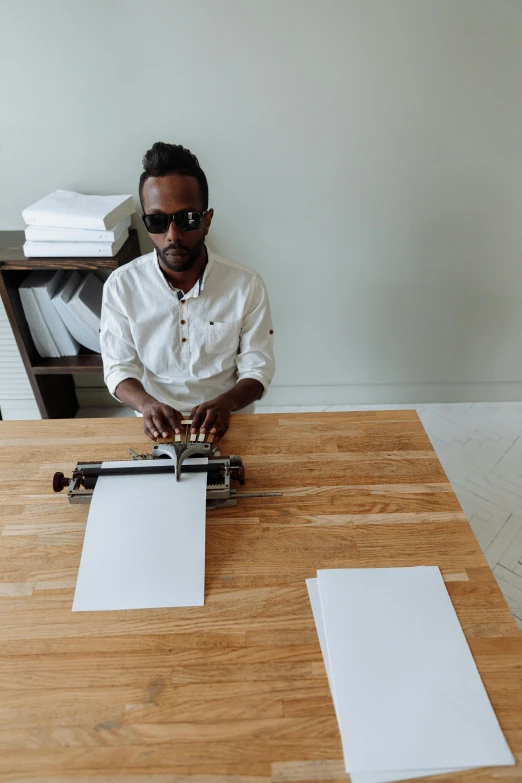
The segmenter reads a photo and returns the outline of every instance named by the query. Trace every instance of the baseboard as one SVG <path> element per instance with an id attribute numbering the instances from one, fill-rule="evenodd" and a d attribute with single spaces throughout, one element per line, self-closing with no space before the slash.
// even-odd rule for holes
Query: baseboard
<path id="1" fill-rule="evenodd" d="M 471 402 L 515 402 L 522 401 L 522 382 L 505 382 L 507 383 L 417 384 L 348 385 L 272 386 L 259 406 L 294 405 L 318 405 L 322 406 L 337 405 L 446 403 Z M 77 386 L 76 391 L 78 402 L 81 407 L 121 406 L 104 387 L 90 387 L 82 388 Z"/>
<path id="2" fill-rule="evenodd" d="M 0 405 L 0 418 L 5 421 L 12 420 L 18 421 L 19 420 L 38 420 L 42 418 L 41 414 L 36 406 L 10 405 L 4 403 Z"/>
<path id="3" fill-rule="evenodd" d="M 108 391 L 105 387 L 101 387 L 97 388 L 93 387 L 89 387 L 83 388 L 76 386 L 76 396 L 80 407 L 105 407 L 110 406 L 122 408 L 122 404 L 115 399 Z"/>

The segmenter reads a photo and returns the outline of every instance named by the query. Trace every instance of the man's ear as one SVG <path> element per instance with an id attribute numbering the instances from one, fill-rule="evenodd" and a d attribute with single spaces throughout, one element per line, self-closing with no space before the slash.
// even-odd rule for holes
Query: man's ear
<path id="1" fill-rule="evenodd" d="M 210 209 L 205 216 L 205 236 L 208 234 L 214 214 L 214 210 Z"/>

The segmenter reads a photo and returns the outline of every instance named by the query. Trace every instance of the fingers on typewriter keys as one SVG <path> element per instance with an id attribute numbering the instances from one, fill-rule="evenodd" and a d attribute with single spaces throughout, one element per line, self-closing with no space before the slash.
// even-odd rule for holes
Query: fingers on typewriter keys
<path id="1" fill-rule="evenodd" d="M 181 426 L 185 426 L 185 432 L 184 441 L 185 443 L 189 442 L 189 437 L 190 429 L 192 422 L 192 420 L 183 419 L 181 422 Z"/>
<path id="2" fill-rule="evenodd" d="M 187 443 L 200 442 L 205 442 L 212 443 L 214 439 L 214 433 L 207 434 L 206 432 L 193 433 L 189 433 L 192 425 L 192 420 L 185 419 L 181 421 L 181 425 L 186 427 L 185 431 L 184 442 Z M 175 435 L 175 442 L 181 442 L 181 435 Z"/>

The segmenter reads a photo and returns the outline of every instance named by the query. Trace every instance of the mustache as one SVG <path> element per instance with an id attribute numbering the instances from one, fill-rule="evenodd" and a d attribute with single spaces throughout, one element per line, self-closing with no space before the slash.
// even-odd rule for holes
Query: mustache
<path id="1" fill-rule="evenodd" d="M 167 253 L 170 251 L 181 250 L 185 251 L 190 252 L 190 249 L 186 246 L 184 245 L 180 242 L 176 242 L 163 249 L 163 253 Z"/>

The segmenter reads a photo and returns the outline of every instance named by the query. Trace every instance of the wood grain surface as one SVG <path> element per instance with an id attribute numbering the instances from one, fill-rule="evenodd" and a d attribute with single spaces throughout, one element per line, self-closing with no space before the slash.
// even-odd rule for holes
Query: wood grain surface
<path id="1" fill-rule="evenodd" d="M 238 507 L 207 514 L 206 599 L 205 607 L 73 614 L 71 608 L 89 507 L 68 505 L 65 496 L 53 494 L 50 483 L 55 469 L 68 473 L 79 460 L 128 458 L 127 448 L 150 449 L 137 418 L 83 419 L 0 423 L 0 782 L 64 783 L 296 783 L 345 781 L 339 733 L 304 582 L 320 568 L 438 565 L 505 735 L 517 759 L 517 767 L 472 771 L 443 779 L 473 781 L 522 780 L 522 638 L 415 411 L 371 411 L 351 413 L 236 415 L 220 451 L 243 456 L 247 475 L 246 490 L 283 490 L 283 497 L 241 500 Z"/>

